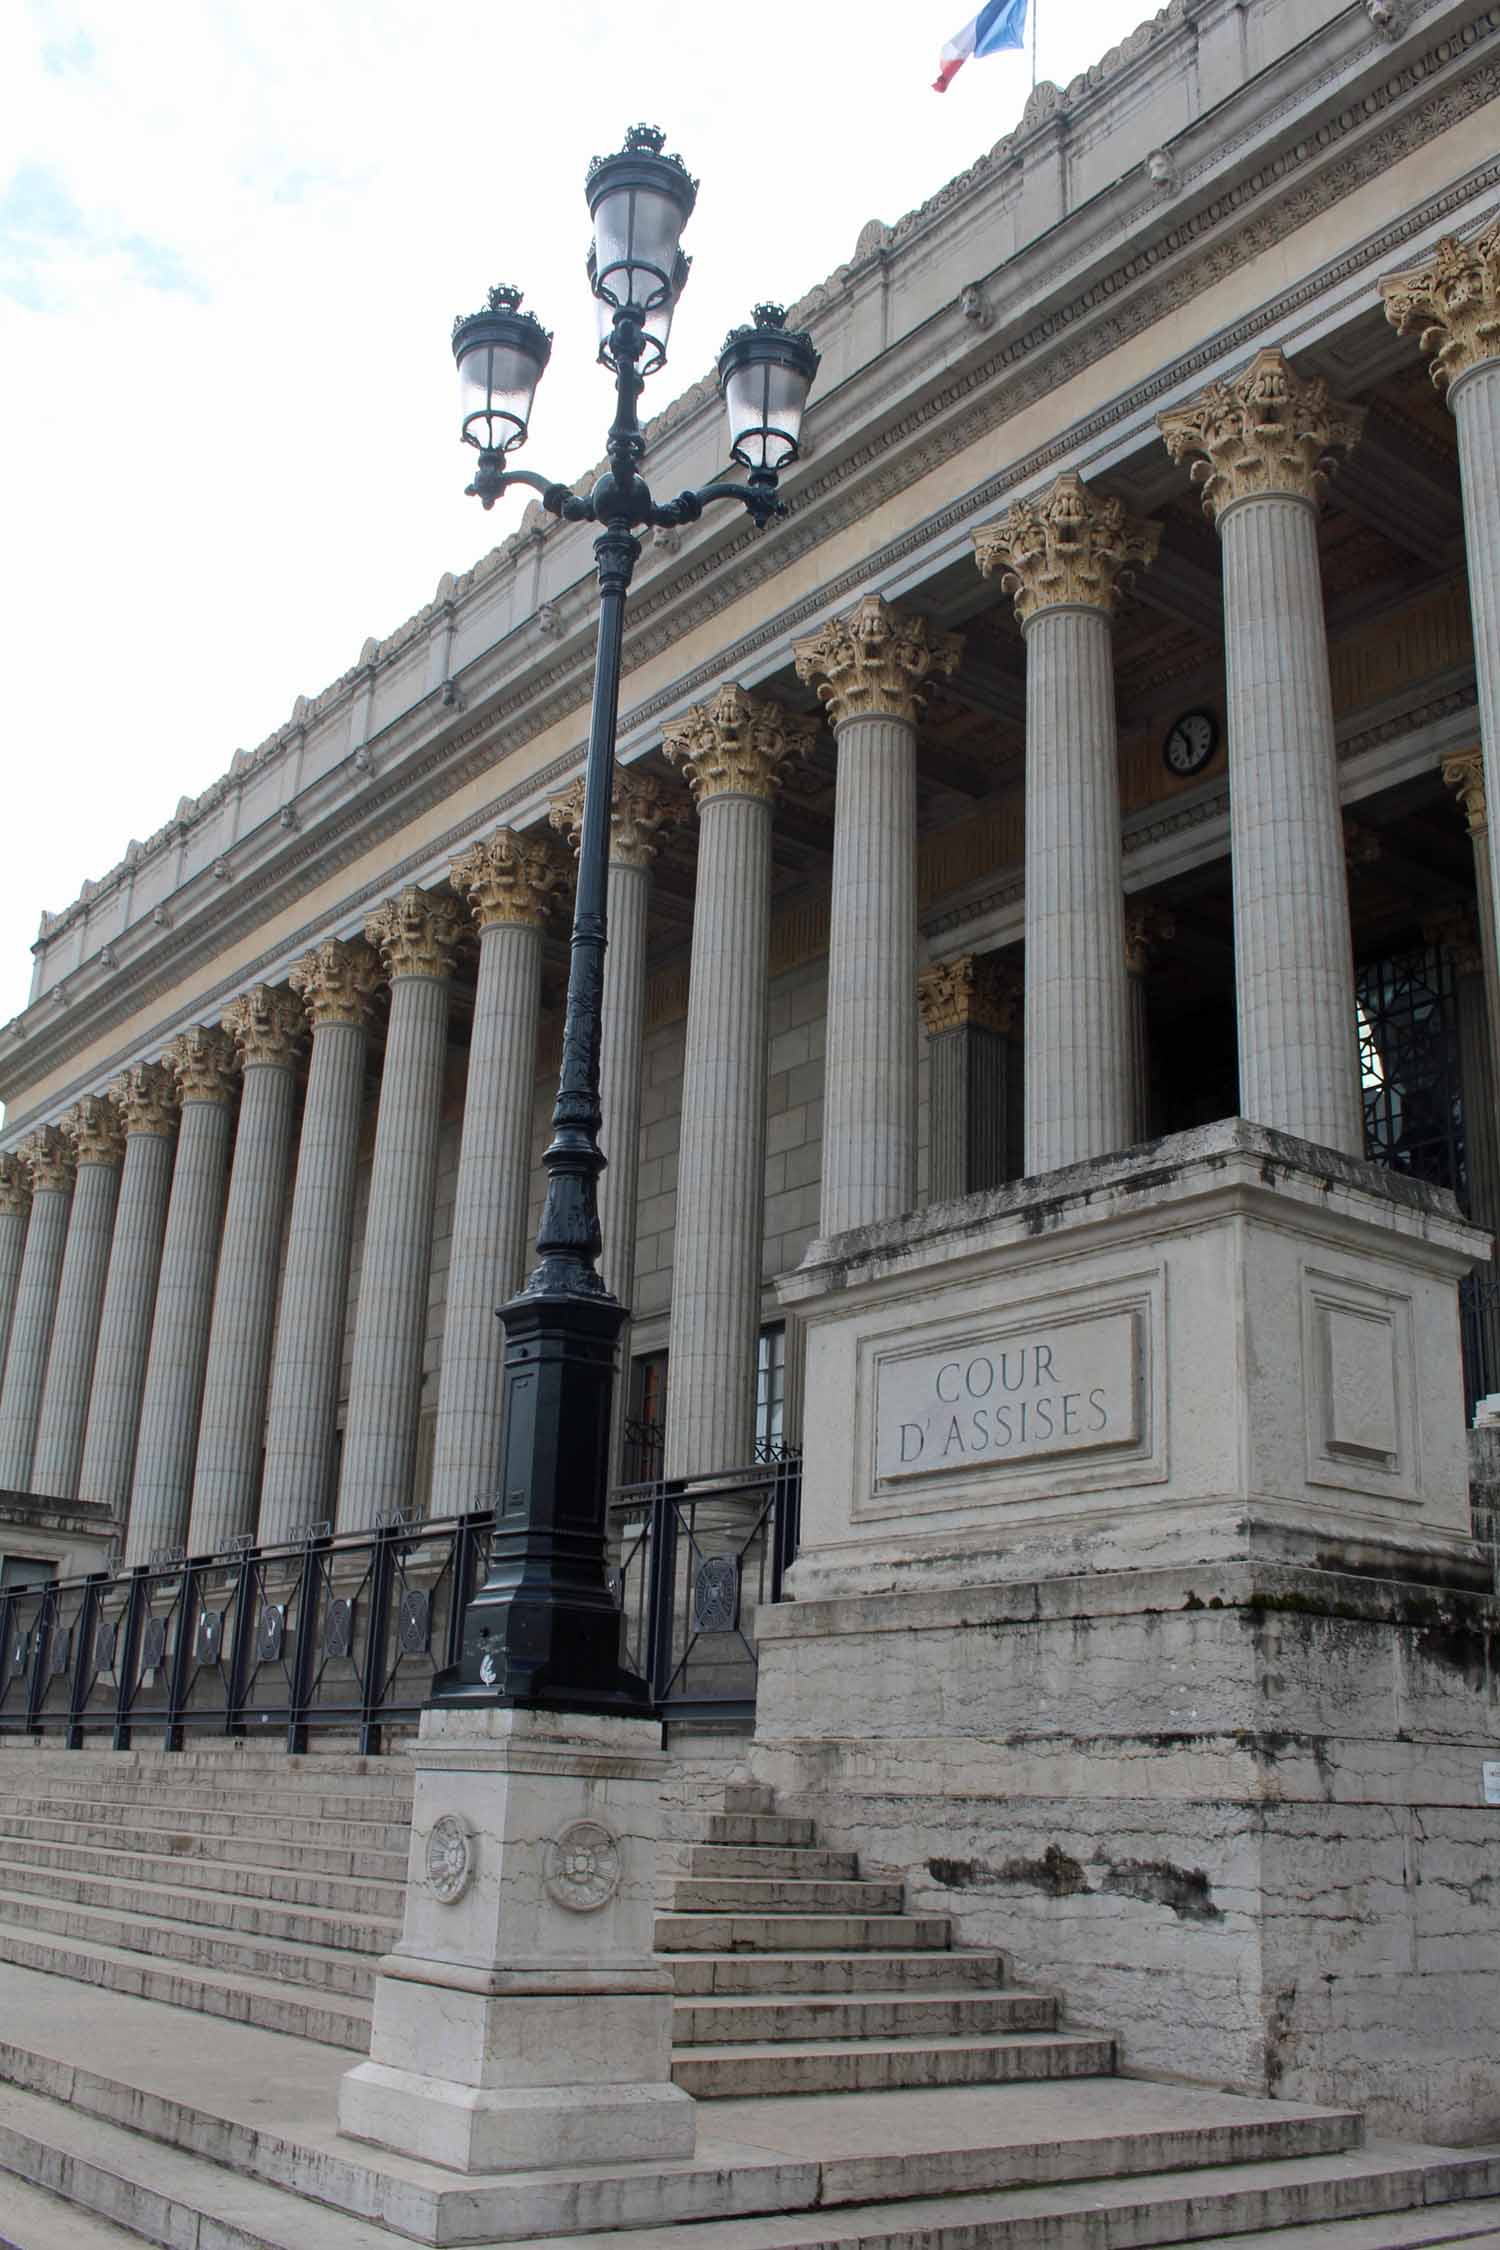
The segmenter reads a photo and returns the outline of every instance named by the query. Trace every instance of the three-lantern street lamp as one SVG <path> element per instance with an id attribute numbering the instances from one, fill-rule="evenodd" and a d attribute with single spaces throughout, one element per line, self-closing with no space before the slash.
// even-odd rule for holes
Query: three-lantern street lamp
<path id="1" fill-rule="evenodd" d="M 595 233 L 587 266 L 598 314 L 601 362 L 615 374 L 616 406 L 604 470 L 588 496 L 507 463 L 526 440 L 535 392 L 551 353 L 551 337 L 508 286 L 491 290 L 487 308 L 454 324 L 465 441 L 479 450 L 471 492 L 487 507 L 515 484 L 535 488 L 547 512 L 568 522 L 595 522 L 600 611 L 561 1070 L 535 1269 L 520 1293 L 503 1307 L 507 1401 L 501 1473 L 487 1579 L 465 1613 L 461 1660 L 435 1682 L 436 1701 L 637 1714 L 651 1704 L 646 1683 L 621 1667 L 620 1616 L 607 1580 L 606 1512 L 614 1358 L 626 1311 L 600 1280 L 597 1181 L 606 1161 L 599 1147 L 599 1068 L 609 840 L 625 602 L 644 528 L 694 523 L 711 501 L 739 502 L 762 528 L 782 510 L 777 477 L 797 459 L 802 417 L 819 359 L 806 332 L 787 330 L 781 308 L 765 305 L 727 339 L 717 364 L 734 462 L 749 473 L 656 502 L 639 471 L 646 449 L 637 406 L 646 378 L 664 365 L 672 315 L 690 269 L 679 240 L 696 201 L 696 183 L 655 128 L 636 126 L 620 152 L 590 165 L 586 191 Z"/>

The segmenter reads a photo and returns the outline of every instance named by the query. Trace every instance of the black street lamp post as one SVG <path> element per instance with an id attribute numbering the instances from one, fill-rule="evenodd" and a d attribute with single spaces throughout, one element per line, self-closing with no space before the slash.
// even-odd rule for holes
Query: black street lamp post
<path id="1" fill-rule="evenodd" d="M 651 1707 L 646 1683 L 620 1666 L 620 1617 L 606 1580 L 606 1494 L 615 1351 L 626 1311 L 598 1276 L 599 1084 L 609 836 L 626 593 L 640 552 L 639 528 L 694 523 L 711 500 L 738 501 L 762 528 L 782 510 L 776 480 L 797 459 L 801 418 L 819 360 L 806 332 L 786 330 L 781 308 L 765 305 L 725 342 L 718 372 L 730 423 L 731 459 L 749 471 L 747 482 L 721 481 L 658 504 L 639 472 L 646 448 L 637 406 L 646 378 L 664 364 L 671 317 L 689 268 L 678 241 L 695 202 L 696 184 L 653 127 L 634 127 L 620 153 L 591 164 L 586 188 L 595 231 L 588 269 L 600 316 L 600 361 L 615 373 L 617 402 L 604 471 L 588 497 L 505 462 L 525 442 L 536 387 L 550 355 L 551 339 L 510 287 L 492 290 L 487 310 L 456 322 L 453 339 L 464 409 L 463 437 L 480 451 L 471 491 L 487 508 L 515 483 L 536 488 L 546 511 L 566 521 L 594 521 L 600 612 L 562 1059 L 535 1268 L 522 1291 L 505 1306 L 507 1402 L 503 1459 L 488 1575 L 465 1615 L 460 1663 L 435 1681 L 436 1702 L 641 1714 Z"/>

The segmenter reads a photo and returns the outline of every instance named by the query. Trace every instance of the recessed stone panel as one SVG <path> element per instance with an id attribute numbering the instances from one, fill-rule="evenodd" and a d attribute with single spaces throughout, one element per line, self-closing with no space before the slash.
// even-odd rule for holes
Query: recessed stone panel
<path id="1" fill-rule="evenodd" d="M 1308 1479 L 1415 1499 L 1418 1495 L 1414 1454 L 1414 1344 L 1410 1296 L 1363 1286 L 1349 1277 L 1305 1267 L 1303 1321 L 1309 1394 Z"/>

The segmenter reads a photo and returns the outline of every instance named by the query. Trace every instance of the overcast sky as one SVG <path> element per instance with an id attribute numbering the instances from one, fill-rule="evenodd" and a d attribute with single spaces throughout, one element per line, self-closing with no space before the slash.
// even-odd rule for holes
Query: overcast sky
<path id="1" fill-rule="evenodd" d="M 470 467 L 458 443 L 448 327 L 497 281 L 514 281 L 557 338 L 524 460 L 569 482 L 599 457 L 612 400 L 594 355 L 582 174 L 637 119 L 660 123 L 703 184 L 686 242 L 696 264 L 673 331 L 672 363 L 647 389 L 650 414 L 709 369 L 724 332 L 764 296 L 790 302 L 850 256 L 867 219 L 894 222 L 1016 125 L 1031 83 L 1029 53 L 969 62 L 945 96 L 930 91 L 940 47 L 976 0 L 812 0 L 797 10 L 717 7 L 708 0 L 506 0 L 481 8 L 379 0 L 0 0 L 0 190 L 0 546 L 5 784 L 0 830 L 0 1024 L 26 1003 L 39 910 L 58 910 L 228 766 L 355 660 L 365 636 L 389 633 L 519 520 L 518 499 L 485 516 L 462 495 Z M 1141 0 L 1040 0 L 1038 71 L 1064 85 L 1148 13 Z"/>

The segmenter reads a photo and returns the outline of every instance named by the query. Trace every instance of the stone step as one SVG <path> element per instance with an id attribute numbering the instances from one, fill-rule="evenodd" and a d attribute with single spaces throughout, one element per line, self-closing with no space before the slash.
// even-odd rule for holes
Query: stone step
<path id="1" fill-rule="evenodd" d="M 700 1845 L 691 1846 L 688 1856 L 688 1874 L 696 1878 L 789 1878 L 803 1880 L 850 1880 L 858 1878 L 857 1855 L 806 1846 L 775 1847 Z"/>
<path id="2" fill-rule="evenodd" d="M 15 1960 L 23 1957 L 10 1948 L 15 1941 L 42 1935 L 69 1939 L 85 1949 L 99 1946 L 189 1968 L 208 1968 L 248 1974 L 276 1984 L 305 1988 L 322 1996 L 368 1999 L 373 1989 L 374 1957 L 305 1942 L 240 1935 L 178 1919 L 134 1914 L 36 1896 L 0 1893 L 0 1955 Z"/>
<path id="3" fill-rule="evenodd" d="M 165 1802 L 211 1815 L 261 1816 L 267 1813 L 312 1822 L 410 1820 L 411 1795 L 384 1790 L 357 1791 L 346 1788 L 282 1788 L 267 1780 L 258 1784 L 249 1778 L 239 1787 L 221 1787 L 174 1776 L 164 1779 L 158 1788 L 116 1781 L 96 1790 L 83 1783 L 73 1788 L 52 1780 L 39 1789 L 16 1791 L 10 1800 L 22 1809 L 81 1807 L 96 1811 L 115 1804 L 128 1810 L 144 1802 Z"/>
<path id="4" fill-rule="evenodd" d="M 668 1957 L 678 1998 L 773 1997 L 777 1995 L 834 1998 L 851 1994 L 921 1993 L 946 1995 L 956 1989 L 992 1990 L 1005 1984 L 1006 1957 L 995 1951 L 930 1949 L 926 1950 L 779 1952 L 671 1952 L 662 1939 L 663 1917 L 657 1917 L 658 1952 Z"/>
<path id="5" fill-rule="evenodd" d="M 316 1786 L 327 1778 L 381 1780 L 393 1786 L 410 1786 L 409 1765 L 403 1750 L 382 1754 L 311 1751 L 293 1757 L 279 1741 L 271 1745 L 247 1737 L 213 1743 L 196 1739 L 191 1747 L 177 1751 L 145 1746 L 136 1749 L 84 1748 L 69 1751 L 47 1745 L 25 1748 L 0 1740 L 0 1779 L 22 1771 L 71 1775 L 199 1771 L 215 1773 L 255 1772 L 282 1776 L 288 1785 L 305 1782 Z"/>
<path id="6" fill-rule="evenodd" d="M 985 2085 L 1106 2075 L 1114 2070 L 1114 2042 L 1111 2038 L 1034 2032 L 975 2038 L 794 2042 L 690 2047 L 674 2053 L 672 2075 L 678 2085 L 699 2099 L 746 2099 L 769 2096 L 873 2093 L 895 2089 Z"/>
<path id="7" fill-rule="evenodd" d="M 374 1957 L 389 1950 L 401 1935 L 400 1900 L 385 1900 L 383 1917 L 327 1910 L 213 1888 L 186 1886 L 10 1863 L 0 1856 L 0 1912 L 19 1918 L 18 1900 L 35 1898 L 98 1909 L 108 1914 L 228 1932 L 291 1946 L 307 1945 Z"/>
<path id="8" fill-rule="evenodd" d="M 681 1913 L 668 1911 L 656 1917 L 656 1947 L 660 1952 L 798 1952 L 906 1950 L 944 1950 L 952 1942 L 949 1917 L 908 1914 L 781 1914 Z"/>
<path id="9" fill-rule="evenodd" d="M 723 1806 L 727 1814 L 770 1815 L 776 1813 L 775 1791 L 768 1785 L 750 1782 L 726 1782 L 723 1789 Z"/>
<path id="10" fill-rule="evenodd" d="M 286 1814 L 266 1809 L 225 1810 L 163 1802 L 144 1796 L 134 1800 L 89 1802 L 25 1800 L 7 1808 L 7 1826 L 11 1817 L 73 1822 L 90 1827 L 111 1824 L 149 1826 L 222 1839 L 244 1835 L 285 1844 L 399 1852 L 404 1861 L 410 1843 L 410 1820 L 336 1819 Z"/>
<path id="11" fill-rule="evenodd" d="M 1463 2250 L 1496 2250 L 1500 2243 L 1500 2198 L 1487 2197 L 1460 2203 L 1437 2203 L 1402 2213 L 1387 2213 L 1375 2218 L 1343 2220 L 1305 2227 L 1292 2239 L 1296 2250 L 1443 2250 L 1443 2246 L 1463 2246 Z M 1237 2250 L 1294 2250 L 1284 2233 L 1257 2233 L 1236 2237 Z"/>
<path id="12" fill-rule="evenodd" d="M 1020 2031 L 1051 2031 L 1057 2026 L 1056 1997 L 1043 1993 L 950 1991 L 912 1992 L 885 1990 L 864 1995 L 760 1996 L 676 1999 L 673 2014 L 673 2047 L 730 2046 L 742 2042 L 795 2041 L 813 2042 L 950 2038 Z"/>
<path id="13" fill-rule="evenodd" d="M 45 2189 L 31 2185 L 10 2172 L 0 2193 L 0 2250 L 139 2250 L 140 2237 L 92 2214 L 69 2205 Z"/>
<path id="14" fill-rule="evenodd" d="M 190 1830 L 113 1822 L 76 1821 L 11 1815 L 4 1815 L 4 1845 L 12 1849 L 21 1844 L 69 1849 L 133 1852 L 148 1856 L 169 1855 L 175 1864 L 216 1861 L 227 1845 L 237 1865 L 284 1870 L 292 1863 L 308 1872 L 360 1880 L 405 1883 L 408 1851 L 348 1850 L 325 1845 L 296 1844 L 246 1833 L 227 1837 L 216 1828 Z"/>
<path id="15" fill-rule="evenodd" d="M 812 1820 L 771 1815 L 740 1815 L 727 1813 L 709 1815 L 705 1842 L 712 1845 L 795 1847 L 816 1845 L 816 1825 Z"/>
<path id="16" fill-rule="evenodd" d="M 679 1913 L 840 1914 L 900 1914 L 905 1904 L 904 1886 L 900 1882 L 803 1880 L 792 1878 L 688 1878 L 674 1883 L 671 1906 Z"/>
<path id="17" fill-rule="evenodd" d="M 9 1966 L 126 1998 L 184 2010 L 201 2016 L 366 2055 L 370 2047 L 371 2004 L 355 1996 L 309 1993 L 271 1978 L 156 1960 L 128 1948 L 62 1938 L 0 1922 L 0 1973 Z"/>
<path id="18" fill-rule="evenodd" d="M 400 1879 L 366 1880 L 302 1869 L 300 1854 L 293 1864 L 259 1865 L 225 1857 L 122 1849 L 117 1847 L 46 1842 L 6 1835 L 0 1838 L 0 1884 L 17 1889 L 33 1889 L 35 1884 L 20 1879 L 23 1871 L 53 1870 L 79 1876 L 92 1876 L 185 1889 L 201 1889 L 399 1923 L 403 1914 L 405 1867 Z"/>

